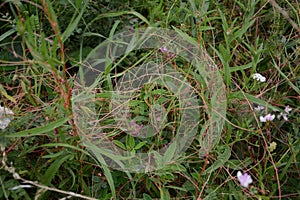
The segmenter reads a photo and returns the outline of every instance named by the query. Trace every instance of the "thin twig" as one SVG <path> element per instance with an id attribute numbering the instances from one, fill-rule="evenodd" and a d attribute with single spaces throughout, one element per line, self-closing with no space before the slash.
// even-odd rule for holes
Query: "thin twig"
<path id="1" fill-rule="evenodd" d="M 59 193 L 64 194 L 71 196 L 76 197 L 83 199 L 92 200 L 96 200 L 98 199 L 86 196 L 72 192 L 68 191 L 64 191 L 56 188 L 52 188 L 35 182 L 33 181 L 27 180 L 23 178 L 17 173 L 15 172 L 15 168 L 13 167 L 8 167 L 6 163 L 6 153 L 4 149 L 3 154 L 2 161 L 2 165 L 6 171 L 13 175 L 14 179 L 23 181 L 23 183 L 25 183 L 33 185 L 39 188 L 41 188 L 45 190 L 52 191 Z"/>

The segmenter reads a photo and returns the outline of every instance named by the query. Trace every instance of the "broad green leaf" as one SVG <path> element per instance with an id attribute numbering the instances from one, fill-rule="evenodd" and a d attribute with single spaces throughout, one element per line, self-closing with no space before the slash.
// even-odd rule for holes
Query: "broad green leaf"
<path id="1" fill-rule="evenodd" d="M 253 25 L 253 23 L 257 20 L 255 19 L 251 20 L 253 21 L 248 21 L 244 22 L 246 23 L 243 27 L 239 29 L 235 32 L 234 32 L 232 40 L 230 42 L 238 38 L 241 38 L 246 31 L 247 31 L 249 27 Z"/>
<path id="2" fill-rule="evenodd" d="M 133 148 L 136 150 L 137 150 L 143 147 L 147 142 L 145 141 L 141 142 L 140 142 Z"/>
<path id="3" fill-rule="evenodd" d="M 232 72 L 244 70 L 252 67 L 253 63 L 252 62 L 244 65 L 234 67 L 230 67 L 230 72 Z"/>
<path id="4" fill-rule="evenodd" d="M 119 147 L 123 149 L 123 150 L 127 150 L 126 149 L 125 145 L 121 142 L 117 140 L 115 140 L 111 141 Z"/>
<path id="5" fill-rule="evenodd" d="M 171 199 L 170 196 L 169 191 L 165 188 L 164 187 L 160 189 L 160 199 L 163 200 L 170 200 Z"/>
<path id="6" fill-rule="evenodd" d="M 205 31 L 209 30 L 213 30 L 216 28 L 209 26 L 201 26 L 199 29 L 199 31 Z"/>
<path id="7" fill-rule="evenodd" d="M 130 147 L 128 148 L 133 149 L 135 145 L 135 141 L 133 137 L 131 135 L 127 135 L 126 140 L 126 144 L 127 148 Z"/>
<path id="8" fill-rule="evenodd" d="M 170 162 L 174 156 L 175 150 L 176 152 L 176 146 L 177 148 L 176 142 L 172 142 L 174 143 L 170 143 L 172 144 L 170 145 L 165 153 L 164 158 L 164 163 L 166 163 L 166 164 Z"/>
<path id="9" fill-rule="evenodd" d="M 147 195 L 149 194 L 144 193 L 143 195 L 143 199 L 146 200 L 152 200 L 151 196 Z"/>

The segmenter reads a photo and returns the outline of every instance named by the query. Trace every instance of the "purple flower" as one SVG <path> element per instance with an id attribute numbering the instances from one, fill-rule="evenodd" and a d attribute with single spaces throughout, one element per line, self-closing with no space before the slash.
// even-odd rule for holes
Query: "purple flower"
<path id="1" fill-rule="evenodd" d="M 166 54 L 167 58 L 171 58 L 175 56 L 175 53 L 174 53 L 169 50 L 168 49 L 166 46 L 164 46 L 158 49 L 164 54 Z"/>
<path id="2" fill-rule="evenodd" d="M 290 111 L 293 111 L 291 110 L 293 109 L 288 106 L 290 105 L 286 106 L 284 111 L 285 111 L 288 115 Z"/>
<path id="3" fill-rule="evenodd" d="M 264 116 L 260 116 L 260 120 L 261 122 L 265 122 L 274 120 L 275 116 L 276 115 L 267 114 L 267 115 L 263 117 Z"/>
<path id="4" fill-rule="evenodd" d="M 248 173 L 242 174 L 240 170 L 239 172 L 238 170 L 237 177 L 241 185 L 246 188 L 250 185 L 248 184 L 251 184 L 253 181 L 251 177 Z"/>
<path id="5" fill-rule="evenodd" d="M 287 121 L 288 121 L 288 114 L 286 113 L 282 113 L 281 111 L 280 115 L 279 115 L 276 117 L 280 120 L 282 116 L 284 120 Z"/>
<path id="6" fill-rule="evenodd" d="M 286 112 L 284 113 L 281 112 L 280 115 L 277 116 L 277 117 L 279 120 L 282 116 L 285 121 L 288 121 L 288 115 L 291 110 L 292 112 L 292 108 L 291 108 L 288 106 L 286 106 L 284 111 Z"/>
<path id="7" fill-rule="evenodd" d="M 164 46 L 158 49 L 163 53 L 166 53 L 168 50 L 166 46 Z"/>

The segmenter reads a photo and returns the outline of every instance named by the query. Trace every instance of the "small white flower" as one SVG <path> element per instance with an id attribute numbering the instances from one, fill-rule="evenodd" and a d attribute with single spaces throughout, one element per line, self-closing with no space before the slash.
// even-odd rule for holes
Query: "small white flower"
<path id="1" fill-rule="evenodd" d="M 14 117 L 10 116 L 14 114 L 13 111 L 9 110 L 11 109 L 5 108 L 0 106 L 0 129 L 2 129 L 2 130 L 6 128 L 9 124 L 10 123 L 12 118 Z"/>
<path id="2" fill-rule="evenodd" d="M 260 116 L 260 121 L 262 122 L 273 121 L 275 117 L 274 113 L 273 115 L 269 114 L 267 114 L 267 115 L 263 117 L 264 116 Z"/>
<path id="3" fill-rule="evenodd" d="M 242 174 L 240 170 L 239 172 L 238 170 L 237 177 L 239 181 L 242 186 L 247 188 L 253 181 L 250 175 L 247 174 L 249 173 Z"/>
<path id="4" fill-rule="evenodd" d="M 260 74 L 259 73 L 255 73 L 254 75 L 253 73 L 253 79 L 254 79 L 261 82 L 265 82 L 266 80 L 266 78 Z"/>
<path id="5" fill-rule="evenodd" d="M 285 111 L 288 115 L 290 111 L 293 111 L 291 110 L 293 109 L 288 106 L 290 105 L 286 106 L 284 111 Z"/>

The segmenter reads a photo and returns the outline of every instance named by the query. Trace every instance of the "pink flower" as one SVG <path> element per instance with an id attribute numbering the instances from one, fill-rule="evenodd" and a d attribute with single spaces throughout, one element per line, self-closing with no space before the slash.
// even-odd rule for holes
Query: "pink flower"
<path id="1" fill-rule="evenodd" d="M 168 57 L 166 58 L 171 58 L 175 56 L 175 55 L 176 54 L 171 51 L 165 46 L 162 47 L 158 49 L 160 50 L 160 51 Z"/>
<path id="2" fill-rule="evenodd" d="M 242 186 L 247 188 L 253 181 L 251 177 L 248 173 L 242 174 L 240 170 L 239 172 L 238 170 L 237 177 L 239 181 Z"/>
<path id="3" fill-rule="evenodd" d="M 267 115 L 263 117 L 264 116 L 260 116 L 260 121 L 262 122 L 273 121 L 275 117 L 275 115 L 267 114 Z"/>

